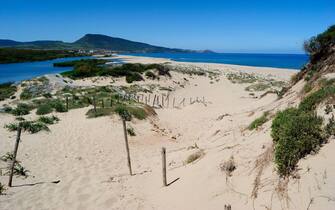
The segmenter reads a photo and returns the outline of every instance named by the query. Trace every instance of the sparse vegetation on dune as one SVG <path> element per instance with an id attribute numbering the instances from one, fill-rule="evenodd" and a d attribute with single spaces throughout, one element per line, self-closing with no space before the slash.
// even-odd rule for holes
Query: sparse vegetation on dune
<path id="1" fill-rule="evenodd" d="M 267 122 L 269 119 L 268 120 L 269 112 L 264 112 L 261 117 L 260 117 L 256 119 L 252 122 L 251 123 L 248 127 L 249 130 L 253 130 L 258 128 L 260 126 Z"/>
<path id="2" fill-rule="evenodd" d="M 37 119 L 38 120 L 32 121 L 28 121 L 24 120 L 24 119 L 18 122 L 7 124 L 4 127 L 10 131 L 17 131 L 20 126 L 23 130 L 33 134 L 36 133 L 37 133 L 43 130 L 46 131 L 50 131 L 50 130 L 47 125 L 49 125 L 57 123 L 59 120 L 59 118 L 53 115 L 48 117 L 46 116 L 42 116 Z"/>
<path id="3" fill-rule="evenodd" d="M 197 160 L 204 156 L 205 155 L 204 151 L 200 149 L 201 150 L 199 150 L 196 152 L 195 152 L 188 156 L 188 157 L 185 162 L 187 163 L 185 164 L 189 164 L 192 163 Z"/>
<path id="4" fill-rule="evenodd" d="M 159 64 L 150 64 L 146 65 L 142 64 L 124 64 L 116 66 L 100 66 L 107 61 L 103 60 L 89 59 L 91 60 L 84 60 L 55 64 L 57 66 L 74 66 L 73 70 L 62 73 L 63 76 L 69 77 L 72 79 L 79 79 L 87 77 L 102 76 L 125 77 L 127 82 L 131 83 L 135 81 L 139 81 L 144 80 L 142 76 L 143 72 L 148 77 L 152 78 L 156 78 L 159 76 L 167 76 L 171 77 L 169 68 L 163 65 Z M 156 72 L 157 74 L 152 73 Z"/>
<path id="5" fill-rule="evenodd" d="M 0 195 L 4 195 L 6 190 L 5 186 L 0 182 Z"/>
<path id="6" fill-rule="evenodd" d="M 6 99 L 10 98 L 14 95 L 17 90 L 17 88 L 13 83 L 9 82 L 8 83 L 4 83 L 0 84 L 0 101 L 2 101 Z"/>

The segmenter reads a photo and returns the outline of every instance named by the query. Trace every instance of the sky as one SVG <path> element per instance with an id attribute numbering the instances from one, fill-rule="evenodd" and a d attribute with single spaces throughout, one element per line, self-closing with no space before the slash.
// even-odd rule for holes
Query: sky
<path id="1" fill-rule="evenodd" d="M 302 45 L 305 40 L 327 29 L 330 25 L 335 24 L 335 0 L 216 0 L 89 0 L 0 0 L 0 39 L 10 39 L 20 41 L 47 40 L 60 40 L 68 42 L 73 42 L 88 33 L 101 34 L 138 41 L 160 46 L 199 50 L 209 49 L 220 52 L 255 53 L 303 53 Z"/>

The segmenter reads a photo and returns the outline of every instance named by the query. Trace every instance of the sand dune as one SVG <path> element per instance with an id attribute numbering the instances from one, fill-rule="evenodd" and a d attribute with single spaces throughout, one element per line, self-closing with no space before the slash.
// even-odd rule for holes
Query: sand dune
<path id="1" fill-rule="evenodd" d="M 173 62 L 168 60 L 126 56 L 118 56 L 128 62 L 152 63 L 157 62 L 169 62 L 173 65 L 189 65 L 220 72 L 215 81 L 203 76 L 194 76 L 173 72 L 172 78 L 160 81 L 161 85 L 170 86 L 175 89 L 170 94 L 171 98 L 175 97 L 179 103 L 185 97 L 186 103 L 177 108 L 166 108 L 156 109 L 157 115 L 145 121 L 135 120 L 129 123 L 135 130 L 136 136 L 129 138 L 134 176 L 129 176 L 127 166 L 122 124 L 118 116 L 112 116 L 87 119 L 85 114 L 89 108 L 76 109 L 69 112 L 55 114 L 61 119 L 59 123 L 50 126 L 51 133 L 42 132 L 37 134 L 23 134 L 19 150 L 18 158 L 31 174 L 27 179 L 14 178 L 14 187 L 9 189 L 6 195 L 0 197 L 0 209 L 142 209 L 224 209 L 224 205 L 231 205 L 232 209 L 333 209 L 334 203 L 335 181 L 329 178 L 335 176 L 335 168 L 331 162 L 333 158 L 334 141 L 322 148 L 319 154 L 307 157 L 299 163 L 299 179 L 280 180 L 274 168 L 271 155 L 272 141 L 270 134 L 271 121 L 266 123 L 256 131 L 250 131 L 245 128 L 257 117 L 261 116 L 264 111 L 275 111 L 299 103 L 299 92 L 304 84 L 297 84 L 291 92 L 278 101 L 276 94 L 268 94 L 262 98 L 253 96 L 244 89 L 249 84 L 235 84 L 227 79 L 227 72 L 241 72 L 288 82 L 294 71 L 290 70 L 201 63 L 197 64 Z M 0 128 L 0 155 L 12 150 L 15 137 L 15 133 L 10 133 L 4 128 L 5 124 L 14 121 L 15 117 L 1 113 Z M 161 156 L 160 152 L 162 147 L 167 147 L 168 179 L 169 186 L 162 187 Z M 231 159 L 235 162 L 236 168 L 230 176 L 220 169 L 222 164 Z M 187 164 L 188 156 L 200 151 L 202 155 L 199 159 Z M 95 85 L 109 85 L 112 79 L 104 78 L 96 81 Z M 74 82 L 78 85 L 92 85 L 92 80 Z M 0 176 L 1 183 L 7 183 L 8 176 Z M 123 81 L 115 80 L 112 85 L 125 85 Z M 198 97 L 199 103 L 189 103 L 190 96 L 193 101 Z M 137 83 L 144 86 L 148 81 Z M 58 185 L 50 182 L 60 180 Z M 1 163 L 0 167 L 5 167 L 5 163 Z M 204 96 L 205 103 L 200 102 Z"/>

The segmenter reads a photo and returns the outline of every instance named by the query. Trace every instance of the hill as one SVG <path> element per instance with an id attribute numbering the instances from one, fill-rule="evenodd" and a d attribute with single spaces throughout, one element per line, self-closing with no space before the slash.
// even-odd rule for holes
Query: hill
<path id="1" fill-rule="evenodd" d="M 120 38 L 117 38 L 99 34 L 87 34 L 73 43 L 69 43 L 61 41 L 53 41 L 47 40 L 43 41 L 21 42 L 5 39 L 0 40 L 0 47 L 22 48 L 35 49 L 50 49 L 57 50 L 61 49 L 65 50 L 82 49 L 92 49 L 109 50 L 119 52 L 139 52 L 143 53 L 148 52 L 194 52 L 194 51 L 156 46 L 144 43 L 132 41 Z"/>

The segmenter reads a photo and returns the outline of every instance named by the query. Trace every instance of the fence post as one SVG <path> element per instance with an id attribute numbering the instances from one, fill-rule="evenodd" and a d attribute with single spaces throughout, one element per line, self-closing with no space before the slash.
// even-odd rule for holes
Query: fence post
<path id="1" fill-rule="evenodd" d="M 101 100 L 102 108 L 104 108 L 104 99 Z"/>
<path id="2" fill-rule="evenodd" d="M 124 135 L 126 147 L 127 155 L 127 159 L 129 171 L 131 176 L 133 175 L 132 173 L 131 162 L 129 148 L 128 140 L 127 136 L 127 132 L 126 123 L 124 119 L 122 119 L 123 125 Z"/>
<path id="3" fill-rule="evenodd" d="M 110 102 L 110 107 L 114 106 L 113 105 L 113 100 L 111 95 Z"/>
<path id="4" fill-rule="evenodd" d="M 164 97 L 162 93 L 162 107 L 164 107 Z"/>
<path id="5" fill-rule="evenodd" d="M 162 152 L 161 150 L 162 158 L 162 168 L 163 182 L 163 186 L 167 186 L 166 170 L 166 151 L 165 147 L 162 147 Z"/>
<path id="6" fill-rule="evenodd" d="M 21 135 L 21 131 L 22 129 L 20 125 L 19 126 L 17 131 L 17 135 L 14 149 L 13 155 L 13 159 L 12 164 L 10 170 L 9 180 L 8 185 L 10 187 L 12 187 L 12 181 L 14 170 L 15 165 L 16 161 L 16 158 L 19 144 Z"/>
<path id="7" fill-rule="evenodd" d="M 175 96 L 173 99 L 173 108 L 175 108 Z"/>
<path id="8" fill-rule="evenodd" d="M 154 95 L 154 97 L 152 105 L 154 107 L 156 99 L 156 95 Z"/>

